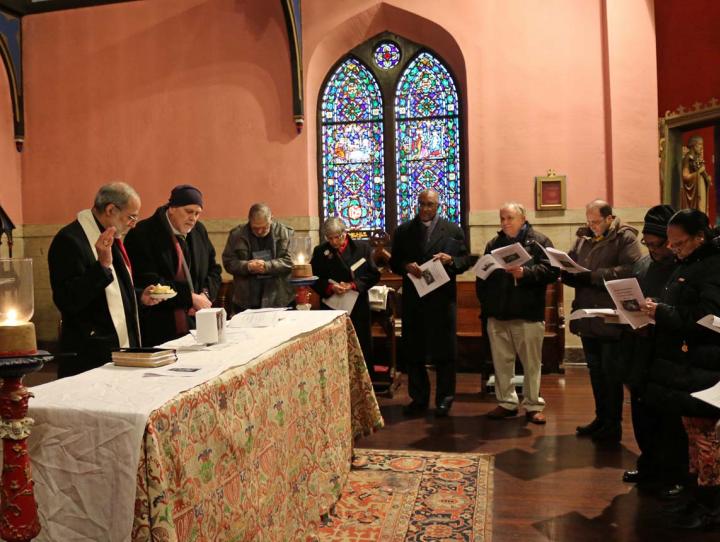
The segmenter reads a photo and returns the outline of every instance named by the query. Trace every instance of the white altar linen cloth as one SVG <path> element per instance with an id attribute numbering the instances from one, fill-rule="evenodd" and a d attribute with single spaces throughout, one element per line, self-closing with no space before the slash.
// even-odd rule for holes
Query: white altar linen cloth
<path id="1" fill-rule="evenodd" d="M 28 440 L 42 531 L 36 541 L 91 541 L 124 542 L 130 540 L 134 516 L 136 480 L 143 435 L 150 413 L 180 393 L 203 383 L 231 368 L 255 363 L 264 355 L 297 337 L 325 326 L 346 313 L 327 311 L 288 311 L 285 318 L 272 328 L 252 328 L 228 334 L 229 344 L 206 351 L 178 351 L 178 363 L 169 366 L 204 367 L 201 375 L 182 378 L 148 376 L 149 368 L 116 367 L 111 364 L 74 376 L 31 388 L 35 396 L 30 402 L 28 415 L 36 421 Z"/>

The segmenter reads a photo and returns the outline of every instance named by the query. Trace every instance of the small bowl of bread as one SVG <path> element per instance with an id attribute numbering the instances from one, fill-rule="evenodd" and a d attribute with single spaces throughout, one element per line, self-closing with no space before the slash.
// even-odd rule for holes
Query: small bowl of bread
<path id="1" fill-rule="evenodd" d="M 154 299 L 166 300 L 175 297 L 178 293 L 170 287 L 172 286 L 160 284 L 152 285 L 149 291 L 150 297 Z"/>

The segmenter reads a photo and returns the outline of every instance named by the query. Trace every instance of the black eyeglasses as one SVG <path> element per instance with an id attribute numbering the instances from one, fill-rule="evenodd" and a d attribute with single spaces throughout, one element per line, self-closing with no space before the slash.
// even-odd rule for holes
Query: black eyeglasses
<path id="1" fill-rule="evenodd" d="M 653 243 L 649 242 L 648 243 L 645 239 L 641 239 L 641 244 L 649 248 L 649 249 L 653 249 L 656 250 L 664 247 L 667 246 L 667 241 L 663 242 L 662 241 Z"/>
<path id="2" fill-rule="evenodd" d="M 112 205 L 127 217 L 129 223 L 137 223 L 139 219 L 139 215 L 135 214 L 125 214 L 123 209 L 115 204 Z"/>

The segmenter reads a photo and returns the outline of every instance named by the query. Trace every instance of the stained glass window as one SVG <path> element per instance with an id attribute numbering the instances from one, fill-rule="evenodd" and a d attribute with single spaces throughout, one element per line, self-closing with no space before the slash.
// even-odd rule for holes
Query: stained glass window
<path id="1" fill-rule="evenodd" d="M 456 87 L 452 77 L 442 63 L 428 52 L 422 52 L 408 66 L 400 78 L 395 97 L 396 189 L 397 221 L 399 225 L 415 216 L 418 193 L 430 187 L 439 193 L 441 205 L 439 213 L 457 224 L 461 223 L 461 192 L 459 138 L 459 102 Z"/>
<path id="2" fill-rule="evenodd" d="M 377 66 L 382 69 L 387 70 L 396 66 L 400 60 L 401 56 L 400 50 L 396 44 L 391 42 L 383 42 L 378 45 L 373 53 L 373 57 Z"/>
<path id="3" fill-rule="evenodd" d="M 391 234 L 398 225 L 413 218 L 417 211 L 417 196 L 424 188 L 432 188 L 440 194 L 442 216 L 458 224 L 462 223 L 464 182 L 461 178 L 459 98 L 455 81 L 441 60 L 420 46 L 394 34 L 387 32 L 355 48 L 329 74 L 318 104 L 320 138 L 318 155 L 319 189 L 322 195 L 321 220 L 334 215 L 344 219 L 354 237 L 366 238 L 373 230 L 383 230 Z"/>
<path id="4" fill-rule="evenodd" d="M 334 72 L 325 86 L 321 107 L 321 119 L 323 202 L 324 218 L 335 216 L 343 218 L 351 231 L 364 232 L 385 228 L 385 185 L 383 143 L 383 113 L 381 93 L 377 81 L 367 68 L 355 58 L 348 58 Z"/>

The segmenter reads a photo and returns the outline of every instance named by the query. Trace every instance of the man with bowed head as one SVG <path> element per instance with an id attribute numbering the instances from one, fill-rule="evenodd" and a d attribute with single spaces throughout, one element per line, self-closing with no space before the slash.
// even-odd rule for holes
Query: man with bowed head
<path id="1" fill-rule="evenodd" d="M 456 276 L 469 268 L 469 257 L 462 228 L 438 215 L 439 195 L 435 190 L 427 189 L 418 194 L 418 212 L 416 217 L 398 227 L 393 240 L 390 264 L 393 272 L 403 277 L 402 317 L 402 338 L 407 366 L 409 394 L 412 400 L 404 409 L 405 415 L 417 415 L 425 412 L 428 407 L 430 396 L 430 383 L 425 365 L 428 360 L 435 365 L 437 378 L 435 400 L 437 417 L 447 416 L 454 401 L 457 351 L 456 336 L 457 309 L 456 304 Z M 421 298 L 408 275 L 419 278 L 423 275 L 420 266 L 431 260 L 440 260 L 451 280 Z"/>
<path id="2" fill-rule="evenodd" d="M 250 206 L 247 224 L 235 227 L 230 232 L 222 256 L 223 264 L 227 272 L 233 275 L 233 304 L 235 312 L 251 309 L 288 306 L 293 300 L 293 289 L 289 282 L 289 278 L 292 268 L 292 261 L 290 253 L 290 242 L 294 233 L 293 229 L 273 219 L 270 208 L 261 202 Z"/>
<path id="3" fill-rule="evenodd" d="M 150 297 L 149 288 L 136 291 L 133 282 L 133 267 L 122 242 L 122 237 L 136 225 L 141 205 L 137 192 L 126 183 L 116 182 L 102 186 L 97 192 L 92 208 L 81 211 L 74 222 L 62 228 L 54 238 L 48 251 L 48 260 L 53 299 L 61 314 L 60 349 L 64 352 L 74 352 L 76 356 L 59 358 L 58 378 L 71 376 L 110 362 L 112 349 L 120 347 L 136 347 L 141 345 L 137 302 L 147 306 L 159 303 Z"/>
<path id="4" fill-rule="evenodd" d="M 144 312 L 141 321 L 141 327 L 147 346 L 156 345 L 184 335 L 195 326 L 194 314 L 199 310 L 211 307 L 221 285 L 221 269 L 216 261 L 215 252 L 204 226 L 199 220 L 203 207 L 202 193 L 195 186 L 185 184 L 177 186 L 172 190 L 168 203 L 158 208 L 152 217 L 140 222 L 126 241 L 127 249 L 135 266 L 137 281 L 145 286 L 160 283 L 171 286 L 178 295 Z"/>

